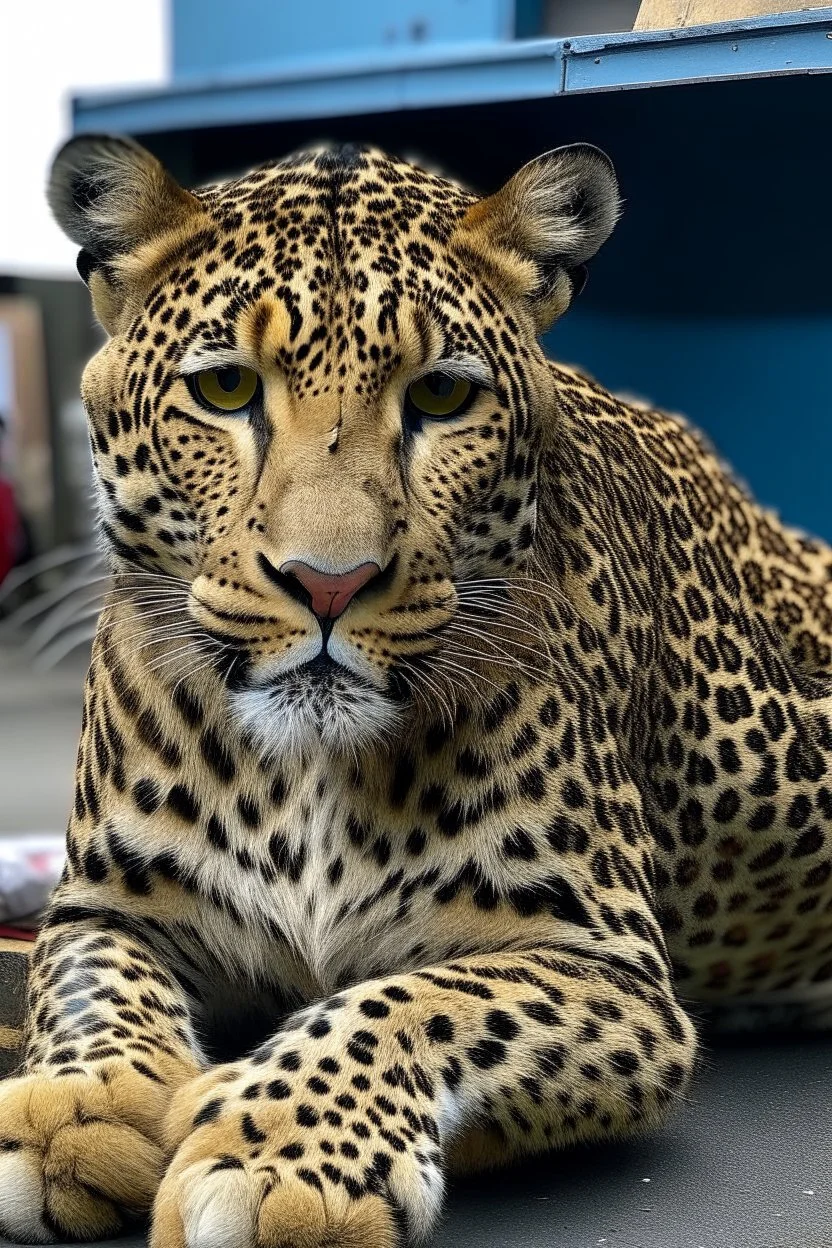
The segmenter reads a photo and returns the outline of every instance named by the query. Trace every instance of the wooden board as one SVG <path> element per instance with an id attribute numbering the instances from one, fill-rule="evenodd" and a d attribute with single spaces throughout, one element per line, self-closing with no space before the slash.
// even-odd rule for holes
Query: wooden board
<path id="1" fill-rule="evenodd" d="M 782 12 L 802 11 L 825 7 L 825 0 L 742 0 L 643 0 L 633 30 L 662 30 L 709 24 Z"/>
<path id="2" fill-rule="evenodd" d="M 31 941 L 0 938 L 0 1077 L 11 1073 L 19 1064 L 26 997 L 26 987 L 30 958 L 34 946 Z"/>

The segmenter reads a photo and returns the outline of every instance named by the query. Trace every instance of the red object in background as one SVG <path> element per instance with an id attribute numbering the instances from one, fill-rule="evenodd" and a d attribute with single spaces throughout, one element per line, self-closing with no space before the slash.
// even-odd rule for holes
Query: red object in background
<path id="1" fill-rule="evenodd" d="M 0 476 L 0 584 L 15 564 L 22 544 L 22 528 L 12 485 Z"/>
<path id="2" fill-rule="evenodd" d="M 32 929 L 22 928 L 0 924 L 0 938 L 31 941 L 35 940 L 37 936 L 37 931 Z"/>

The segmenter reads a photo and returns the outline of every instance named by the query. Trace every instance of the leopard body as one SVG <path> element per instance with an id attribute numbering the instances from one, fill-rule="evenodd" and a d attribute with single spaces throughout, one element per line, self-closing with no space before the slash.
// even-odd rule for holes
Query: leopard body
<path id="1" fill-rule="evenodd" d="M 373 150 L 306 152 L 217 187 L 186 193 L 145 153 L 127 141 L 79 139 L 58 158 L 52 195 L 58 217 L 83 249 L 81 267 L 110 340 L 84 374 L 103 533 L 114 571 L 89 669 L 66 871 L 36 942 L 25 1070 L 0 1090 L 0 1229 L 25 1242 L 106 1235 L 153 1206 L 153 1248 L 395 1245 L 430 1235 L 448 1173 L 501 1165 L 529 1153 L 652 1128 L 685 1096 L 697 1061 L 696 1017 L 706 1010 L 825 1026 L 832 978 L 832 550 L 789 529 L 751 500 L 698 434 L 678 418 L 616 398 L 587 376 L 546 360 L 536 338 L 571 302 L 579 268 L 611 229 L 617 210 L 613 173 L 594 149 L 567 149 L 539 159 L 488 200 Z M 294 559 L 335 575 L 371 561 L 380 573 L 325 627 L 283 569 Z M 183 374 L 244 365 L 259 375 L 262 399 L 241 418 L 200 408 Z M 429 367 L 474 385 L 474 401 L 458 419 L 402 422 L 406 388 Z M 215 1035 L 222 1027 L 234 1053 L 220 1062 Z"/>

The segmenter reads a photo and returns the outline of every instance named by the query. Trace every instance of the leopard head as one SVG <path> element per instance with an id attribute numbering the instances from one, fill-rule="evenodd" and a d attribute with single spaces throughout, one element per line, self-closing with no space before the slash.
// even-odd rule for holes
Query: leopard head
<path id="1" fill-rule="evenodd" d="M 496 664 L 513 639 L 486 601 L 491 591 L 523 573 L 535 548 L 540 447 L 544 428 L 556 408 L 552 377 L 537 338 L 568 306 L 581 282 L 582 267 L 612 231 L 620 206 L 610 160 L 589 145 L 560 148 L 528 163 L 493 195 L 480 199 L 453 183 L 372 149 L 348 148 L 304 151 L 224 184 L 184 190 L 153 156 L 131 140 L 91 136 L 71 140 L 56 157 L 48 194 L 56 219 L 80 248 L 79 267 L 109 340 L 85 369 L 82 392 L 89 419 L 103 538 L 117 572 L 164 577 L 183 588 L 189 620 L 216 643 L 217 671 L 226 671 L 233 711 L 267 750 L 324 744 L 350 748 L 391 733 L 414 698 L 444 699 L 472 679 L 470 662 Z M 469 621 L 482 608 L 479 629 Z"/>

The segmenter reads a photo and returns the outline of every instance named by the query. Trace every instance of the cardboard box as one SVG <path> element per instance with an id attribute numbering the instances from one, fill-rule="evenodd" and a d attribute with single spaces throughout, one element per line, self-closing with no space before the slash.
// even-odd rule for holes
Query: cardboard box
<path id="1" fill-rule="evenodd" d="M 50 424 L 45 351 L 41 309 L 35 300 L 21 296 L 0 296 L 0 412 L 7 423 L 3 449 L 3 469 L 13 482 L 21 510 L 39 532 L 48 531 L 51 525 L 53 501 Z"/>

